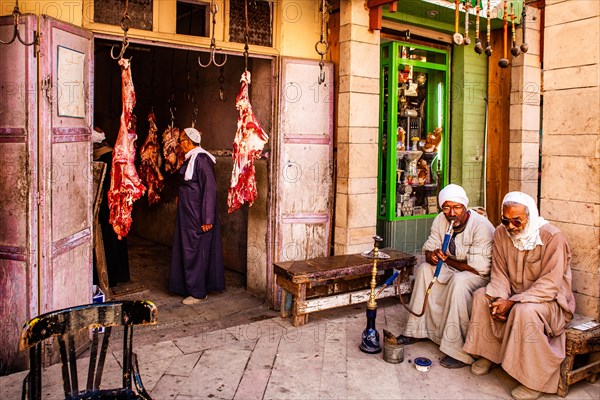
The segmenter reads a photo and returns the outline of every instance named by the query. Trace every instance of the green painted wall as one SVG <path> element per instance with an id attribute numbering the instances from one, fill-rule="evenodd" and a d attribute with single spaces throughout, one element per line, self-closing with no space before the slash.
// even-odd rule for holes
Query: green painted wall
<path id="1" fill-rule="evenodd" d="M 469 197 L 471 206 L 484 204 L 483 197 L 485 185 L 484 166 L 485 133 L 486 119 L 487 68 L 488 58 L 484 55 L 479 55 L 474 52 L 471 47 L 454 46 L 452 58 L 451 114 L 452 132 L 450 140 L 450 182 L 462 185 L 465 189 Z"/>

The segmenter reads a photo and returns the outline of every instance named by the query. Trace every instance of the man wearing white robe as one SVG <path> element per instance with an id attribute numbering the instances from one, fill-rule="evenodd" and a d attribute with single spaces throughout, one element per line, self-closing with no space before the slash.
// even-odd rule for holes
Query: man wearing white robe
<path id="1" fill-rule="evenodd" d="M 443 211 L 433 221 L 430 234 L 423 247 L 426 262 L 419 265 L 415 271 L 415 281 L 410 305 L 410 309 L 417 314 L 425 307 L 424 316 L 409 315 L 405 332 L 397 338 L 399 343 L 411 344 L 420 339 L 428 338 L 440 346 L 440 350 L 447 355 L 441 360 L 441 365 L 448 368 L 459 368 L 471 363 L 475 360 L 463 350 L 464 340 L 467 334 L 473 291 L 488 284 L 490 270 L 492 241 L 494 227 L 484 216 L 467 209 L 468 198 L 463 188 L 457 185 L 451 184 L 439 192 L 438 201 Z M 432 287 L 426 305 L 424 302 L 427 288 L 433 277 L 438 259 L 444 260 L 438 280 Z M 445 234 L 452 222 L 454 230 L 448 251 L 444 254 L 441 249 Z"/>
<path id="2" fill-rule="evenodd" d="M 528 195 L 521 192 L 509 192 L 503 200 L 501 225 L 495 230 L 490 284 L 474 293 L 472 317 L 464 350 L 481 357 L 471 365 L 471 372 L 476 375 L 488 374 L 493 364 L 500 364 L 507 373 L 519 381 L 521 385 L 512 390 L 511 397 L 517 400 L 535 400 L 543 393 L 556 393 L 560 374 L 560 366 L 565 354 L 566 326 L 572 318 L 575 308 L 575 299 L 571 289 L 572 275 L 570 266 L 571 256 L 568 244 L 560 230 L 539 216 L 535 201 Z"/>

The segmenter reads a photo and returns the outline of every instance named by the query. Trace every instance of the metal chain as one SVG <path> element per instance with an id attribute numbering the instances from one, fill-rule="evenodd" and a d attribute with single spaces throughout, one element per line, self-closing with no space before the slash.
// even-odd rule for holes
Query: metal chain
<path id="1" fill-rule="evenodd" d="M 224 66 L 220 66 L 220 73 L 218 78 L 219 86 L 219 100 L 223 102 L 226 102 L 225 93 L 224 84 L 225 80 L 224 71 Z"/>
<path id="2" fill-rule="evenodd" d="M 248 0 L 244 0 L 245 25 L 244 42 L 245 40 L 244 53 L 244 59 L 245 71 L 248 71 L 248 66 L 249 44 L 249 29 L 248 8 Z"/>
<path id="3" fill-rule="evenodd" d="M 122 18 L 120 24 L 120 26 L 123 31 L 123 37 L 120 51 L 118 56 L 114 56 L 114 50 L 117 45 L 112 45 L 110 54 L 112 59 L 119 60 L 123 58 L 125 52 L 129 45 L 129 40 L 127 36 L 127 32 L 131 26 L 131 19 L 128 13 L 128 8 L 129 0 L 125 0 L 125 5 Z"/>
<path id="4" fill-rule="evenodd" d="M 324 62 L 324 58 L 325 54 L 327 54 L 329 46 L 327 39 L 327 29 L 328 17 L 327 2 L 326 0 L 322 0 L 320 9 L 321 13 L 321 27 L 320 40 L 315 44 L 315 48 L 316 52 L 320 55 L 320 60 L 319 65 L 320 71 L 318 81 L 319 85 L 320 84 L 324 83 L 325 79 Z"/>

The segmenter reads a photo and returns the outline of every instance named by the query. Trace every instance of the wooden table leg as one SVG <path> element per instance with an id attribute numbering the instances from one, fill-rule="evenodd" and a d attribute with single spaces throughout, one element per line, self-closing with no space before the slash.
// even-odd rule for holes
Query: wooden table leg
<path id="1" fill-rule="evenodd" d="M 299 284 L 298 296 L 294 300 L 293 308 L 292 325 L 295 327 L 303 326 L 308 320 L 308 314 L 305 314 L 303 311 L 306 305 L 306 283 L 302 284 Z"/>
<path id="2" fill-rule="evenodd" d="M 293 294 L 282 288 L 281 316 L 282 318 L 286 318 L 290 316 L 293 302 Z"/>
<path id="3" fill-rule="evenodd" d="M 557 395 L 561 397 L 566 397 L 569 389 L 569 383 L 568 374 L 572 369 L 574 361 L 575 355 L 566 355 L 566 356 L 561 365 L 560 370 L 560 375 L 558 388 Z"/>

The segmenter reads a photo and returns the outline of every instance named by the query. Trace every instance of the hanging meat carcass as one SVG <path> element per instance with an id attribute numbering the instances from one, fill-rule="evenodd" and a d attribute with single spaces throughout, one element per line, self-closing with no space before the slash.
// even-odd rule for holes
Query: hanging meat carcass
<path id="1" fill-rule="evenodd" d="M 231 213 L 240 208 L 243 203 L 248 202 L 250 206 L 257 197 L 254 160 L 260 157 L 264 146 L 268 140 L 268 136 L 261 127 L 259 122 L 253 112 L 248 93 L 248 87 L 251 82 L 251 76 L 249 71 L 245 71 L 242 75 L 241 79 L 242 85 L 239 93 L 236 99 L 236 107 L 239 111 L 236 134 L 233 146 L 233 168 L 230 187 L 228 193 L 228 212 Z"/>
<path id="2" fill-rule="evenodd" d="M 143 145 L 140 150 L 140 157 L 141 161 L 140 170 L 140 177 L 147 187 L 148 191 L 148 200 L 150 205 L 156 204 L 160 199 L 160 193 L 164 186 L 164 179 L 160 171 L 160 167 L 162 163 L 162 158 L 160 154 L 160 148 L 157 135 L 156 119 L 154 113 L 150 112 L 148 116 L 149 126 L 149 130 L 148 135 Z"/>
<path id="3" fill-rule="evenodd" d="M 134 163 L 135 157 L 135 141 L 137 137 L 136 133 L 132 128 L 132 111 L 136 101 L 129 60 L 120 58 L 119 63 L 122 70 L 122 112 L 120 120 L 120 127 L 113 153 L 110 190 L 108 192 L 108 203 L 110 211 L 109 221 L 120 240 L 127 235 L 131 225 L 131 213 L 133 202 L 140 198 L 144 193 L 146 188 L 142 183 L 136 171 Z"/>
<path id="4" fill-rule="evenodd" d="M 179 143 L 179 137 L 180 133 L 179 129 L 173 126 L 168 126 L 162 135 L 163 149 L 163 154 L 165 162 L 165 171 L 172 174 L 178 171 L 183 164 L 185 155 Z"/>

